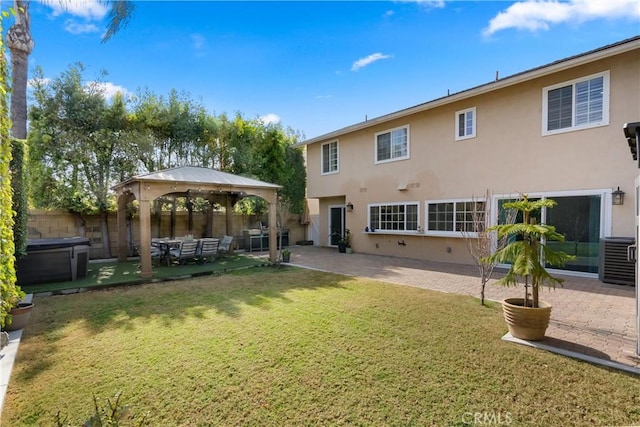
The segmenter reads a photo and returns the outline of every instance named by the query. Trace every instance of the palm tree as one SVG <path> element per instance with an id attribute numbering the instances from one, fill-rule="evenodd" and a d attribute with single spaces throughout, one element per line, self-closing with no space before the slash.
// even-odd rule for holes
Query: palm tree
<path id="1" fill-rule="evenodd" d="M 12 125 L 11 133 L 13 138 L 20 139 L 27 139 L 27 103 L 26 94 L 28 75 L 28 58 L 34 47 L 34 42 L 31 36 L 30 28 L 29 1 L 21 0 L 14 0 L 15 22 L 9 29 L 7 33 L 6 44 L 11 53 L 11 65 L 12 87 L 10 110 Z M 110 6 L 109 17 L 109 24 L 101 42 L 107 42 L 116 32 L 127 24 L 134 10 L 134 2 L 125 0 L 111 1 L 100 1 Z M 64 4 L 64 0 L 59 1 Z"/>

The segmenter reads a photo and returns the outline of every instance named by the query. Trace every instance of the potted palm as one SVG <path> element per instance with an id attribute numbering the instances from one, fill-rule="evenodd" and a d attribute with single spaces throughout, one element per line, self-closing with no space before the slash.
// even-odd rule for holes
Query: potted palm
<path id="1" fill-rule="evenodd" d="M 551 307 L 548 303 L 539 300 L 539 287 L 545 285 L 552 288 L 563 283 L 564 279 L 551 276 L 545 268 L 545 264 L 558 267 L 575 258 L 563 252 L 550 249 L 546 242 L 553 241 L 564 241 L 564 236 L 556 232 L 555 227 L 545 224 L 538 224 L 533 213 L 544 208 L 551 208 L 557 204 L 552 199 L 529 200 L 526 194 L 519 200 L 503 204 L 504 208 L 517 210 L 523 221 L 510 224 L 498 224 L 488 230 L 496 230 L 498 239 L 506 238 L 510 242 L 489 257 L 488 262 L 510 263 L 508 273 L 497 282 L 505 286 L 517 286 L 521 280 L 525 289 L 524 298 L 508 298 L 503 301 L 503 312 L 511 335 L 517 338 L 528 340 L 543 340 L 549 322 Z"/>

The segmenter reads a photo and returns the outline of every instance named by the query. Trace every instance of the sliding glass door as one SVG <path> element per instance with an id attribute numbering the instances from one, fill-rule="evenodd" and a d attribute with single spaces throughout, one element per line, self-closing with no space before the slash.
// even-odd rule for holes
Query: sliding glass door
<path id="1" fill-rule="evenodd" d="M 562 250 L 568 254 L 576 256 L 576 260 L 568 262 L 563 269 L 573 271 L 597 273 L 599 262 L 599 247 L 601 220 L 601 195 L 596 195 L 584 196 L 552 197 L 558 205 L 551 209 L 547 209 L 546 216 L 546 223 L 555 226 L 557 232 L 565 236 L 565 242 L 547 242 L 550 248 Z"/>
<path id="2" fill-rule="evenodd" d="M 564 267 L 558 269 L 580 272 L 597 274 L 599 263 L 599 242 L 601 234 L 602 195 L 596 195 L 544 196 L 558 202 L 555 207 L 538 212 L 533 215 L 538 223 L 545 223 L 556 227 L 556 231 L 565 237 L 565 242 L 547 242 L 550 248 L 563 251 L 568 254 L 576 256 L 576 260 L 568 262 Z M 504 203 L 514 199 L 500 199 L 498 203 L 500 214 L 500 222 L 504 223 L 505 215 L 502 207 Z M 541 197 L 530 197 L 529 200 L 535 200 Z M 516 221 L 522 221 L 521 215 Z"/>

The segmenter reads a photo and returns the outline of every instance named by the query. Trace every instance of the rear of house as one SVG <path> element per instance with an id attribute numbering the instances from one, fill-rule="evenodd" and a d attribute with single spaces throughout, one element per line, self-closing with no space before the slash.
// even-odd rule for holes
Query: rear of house
<path id="1" fill-rule="evenodd" d="M 350 230 L 352 247 L 358 252 L 458 263 L 472 263 L 461 231 L 470 228 L 468 213 L 473 209 L 473 201 L 483 201 L 488 189 L 493 195 L 489 202 L 496 222 L 501 204 L 525 192 L 531 198 L 551 198 L 559 202 L 555 208 L 541 214 L 541 220 L 554 226 L 567 237 L 566 250 L 579 256 L 566 270 L 597 276 L 602 261 L 601 240 L 612 236 L 633 238 L 635 231 L 633 187 L 637 172 L 623 133 L 623 124 L 640 120 L 640 37 L 636 37 L 448 96 L 341 129 L 304 142 L 307 152 L 308 197 L 318 209 L 311 228 L 315 244 L 334 247 L 346 228 Z M 612 195 L 619 188 L 629 196 L 622 205 L 614 205 Z"/>

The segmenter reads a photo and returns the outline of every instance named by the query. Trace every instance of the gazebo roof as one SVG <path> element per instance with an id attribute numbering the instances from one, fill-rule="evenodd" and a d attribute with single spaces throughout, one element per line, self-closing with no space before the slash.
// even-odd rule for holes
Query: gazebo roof
<path id="1" fill-rule="evenodd" d="M 270 189 L 276 189 L 283 188 L 279 185 L 266 182 L 207 168 L 190 166 L 183 166 L 135 176 L 117 185 L 116 188 L 126 186 L 134 182 L 166 182 L 186 184 L 210 184 L 222 186 L 227 186 L 239 188 Z"/>

